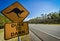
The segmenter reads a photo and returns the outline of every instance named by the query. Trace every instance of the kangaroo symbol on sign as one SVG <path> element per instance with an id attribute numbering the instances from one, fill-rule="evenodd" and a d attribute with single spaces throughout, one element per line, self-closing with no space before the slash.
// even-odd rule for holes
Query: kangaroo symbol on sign
<path id="1" fill-rule="evenodd" d="M 17 8 L 14 8 L 14 9 L 7 13 L 8 14 L 12 12 L 16 13 L 18 17 L 21 17 L 17 14 L 21 14 L 25 11 L 22 10 L 22 11 Z"/>

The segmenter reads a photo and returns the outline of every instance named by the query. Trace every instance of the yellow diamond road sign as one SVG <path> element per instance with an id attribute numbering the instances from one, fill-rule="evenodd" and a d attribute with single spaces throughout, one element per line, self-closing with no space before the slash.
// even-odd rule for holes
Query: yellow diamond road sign
<path id="1" fill-rule="evenodd" d="M 15 22 L 21 22 L 27 17 L 29 13 L 22 5 L 17 2 L 14 3 L 10 6 L 3 10 L 2 13 L 3 14 L 12 21 Z"/>

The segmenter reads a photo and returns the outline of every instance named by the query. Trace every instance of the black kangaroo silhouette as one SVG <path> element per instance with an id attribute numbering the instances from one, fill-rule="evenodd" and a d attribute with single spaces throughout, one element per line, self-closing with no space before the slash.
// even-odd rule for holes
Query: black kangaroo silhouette
<path id="1" fill-rule="evenodd" d="M 14 8 L 13 10 L 7 13 L 8 14 L 12 12 L 16 13 L 18 17 L 21 17 L 17 14 L 23 14 L 21 13 L 25 11 L 22 10 L 22 11 L 17 8 Z"/>

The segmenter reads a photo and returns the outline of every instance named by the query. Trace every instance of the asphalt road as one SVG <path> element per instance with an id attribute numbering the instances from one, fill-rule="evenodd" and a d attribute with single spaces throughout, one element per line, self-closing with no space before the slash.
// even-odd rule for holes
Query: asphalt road
<path id="1" fill-rule="evenodd" d="M 50 25 L 38 24 L 29 24 L 29 27 L 30 31 L 31 31 L 39 38 L 43 41 L 60 41 L 60 26 L 58 25 Z"/>

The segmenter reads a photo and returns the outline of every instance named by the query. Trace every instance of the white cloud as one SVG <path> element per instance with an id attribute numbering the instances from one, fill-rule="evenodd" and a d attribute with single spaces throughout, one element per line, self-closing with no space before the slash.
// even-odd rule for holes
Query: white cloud
<path id="1" fill-rule="evenodd" d="M 31 19 L 36 18 L 34 17 L 32 18 L 25 18 L 24 22 L 25 21 L 27 21 Z"/>
<path id="2" fill-rule="evenodd" d="M 25 21 L 27 21 L 31 19 L 32 18 L 25 18 L 24 22 Z"/>

